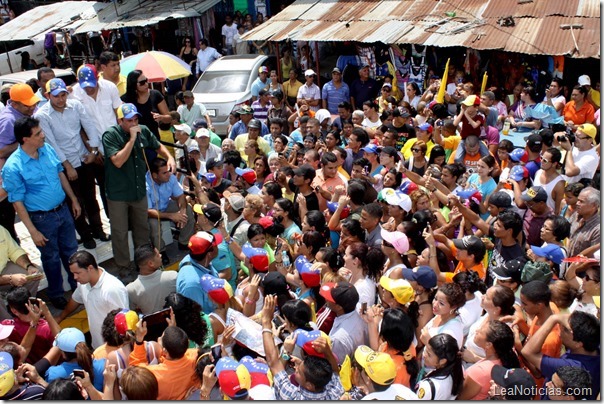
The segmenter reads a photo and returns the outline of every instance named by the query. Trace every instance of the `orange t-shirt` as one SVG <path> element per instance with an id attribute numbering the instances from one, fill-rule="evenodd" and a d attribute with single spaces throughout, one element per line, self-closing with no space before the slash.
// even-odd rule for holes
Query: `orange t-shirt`
<path id="1" fill-rule="evenodd" d="M 410 388 L 414 387 L 410 385 L 410 376 L 407 371 L 404 356 L 400 355 L 397 351 L 389 347 L 387 343 L 383 343 L 379 348 L 379 352 L 384 352 L 390 355 L 394 362 L 396 366 L 396 376 L 394 380 L 394 383 L 403 385 Z M 413 343 L 409 350 L 410 354 L 414 357 L 416 356 L 416 350 Z"/>
<path id="2" fill-rule="evenodd" d="M 585 101 L 582 107 L 578 110 L 576 110 L 576 106 L 574 101 L 569 101 L 571 102 L 566 103 L 563 111 L 564 121 L 573 121 L 574 125 L 579 125 L 585 123 L 591 123 L 594 121 L 594 117 L 595 111 L 593 106 L 589 103 Z"/>
<path id="3" fill-rule="evenodd" d="M 154 365 L 147 365 L 147 353 L 144 345 L 139 345 L 135 344 L 134 348 L 129 357 L 129 366 L 144 366 L 153 373 L 158 382 L 159 389 L 157 400 L 184 400 L 189 389 L 194 386 L 199 387 L 200 382 L 195 372 L 195 367 L 198 355 L 197 349 L 188 349 L 182 358 L 175 360 L 167 360 L 163 357 L 161 363 Z"/>
<path id="4" fill-rule="evenodd" d="M 557 323 L 556 325 L 548 335 L 541 349 L 542 354 L 554 358 L 559 358 L 561 353 L 562 343 L 560 336 L 560 327 Z M 525 343 L 526 345 L 526 341 L 535 334 L 540 327 L 537 324 L 536 317 L 531 324 L 529 330 Z M 538 378 L 532 375 L 535 379 L 538 388 L 543 387 L 544 381 L 543 377 Z M 530 373 L 529 369 L 523 364 L 526 369 Z"/>
<path id="5" fill-rule="evenodd" d="M 461 272 L 469 270 L 462 265 L 464 264 L 460 261 L 457 265 L 453 273 L 450 272 L 446 273 L 445 272 L 446 282 L 450 283 L 455 275 Z M 476 264 L 469 269 L 477 272 L 481 279 L 484 280 L 486 274 L 484 266 L 482 262 Z M 457 248 L 453 245 L 451 248 L 451 253 L 456 256 L 457 253 Z"/>

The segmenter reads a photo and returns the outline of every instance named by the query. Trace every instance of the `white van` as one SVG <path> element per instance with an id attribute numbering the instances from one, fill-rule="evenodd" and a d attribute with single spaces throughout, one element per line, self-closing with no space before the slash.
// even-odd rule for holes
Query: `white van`
<path id="1" fill-rule="evenodd" d="M 43 65 L 44 59 L 44 43 L 43 39 L 37 39 L 33 40 L 0 41 L 0 75 L 4 75 L 22 71 L 21 67 L 22 53 L 25 51 L 29 53 L 30 59 L 38 65 Z M 9 62 L 9 56 L 10 58 L 10 65 Z"/>

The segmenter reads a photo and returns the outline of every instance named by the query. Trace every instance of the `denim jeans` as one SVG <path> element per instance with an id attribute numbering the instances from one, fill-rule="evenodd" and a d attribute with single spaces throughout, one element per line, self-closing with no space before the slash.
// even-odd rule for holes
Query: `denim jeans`
<path id="1" fill-rule="evenodd" d="M 62 263 L 68 274 L 68 280 L 72 289 L 76 288 L 77 284 L 69 270 L 69 259 L 71 255 L 77 251 L 78 246 L 76 238 L 74 221 L 69 206 L 69 201 L 66 201 L 60 209 L 55 212 L 30 213 L 30 219 L 37 230 L 43 234 L 47 240 L 44 247 L 36 246 L 41 254 L 42 265 L 47 278 L 48 284 L 47 295 L 51 298 L 63 297 L 63 279 L 61 269 Z"/>

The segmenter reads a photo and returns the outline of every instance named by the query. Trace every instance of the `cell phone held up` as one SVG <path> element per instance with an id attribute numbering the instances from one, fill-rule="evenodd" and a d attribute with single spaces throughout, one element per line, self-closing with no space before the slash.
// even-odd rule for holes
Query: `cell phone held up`
<path id="1" fill-rule="evenodd" d="M 363 302 L 361 305 L 361 314 L 366 314 L 367 310 L 367 302 Z"/>
<path id="2" fill-rule="evenodd" d="M 32 305 L 39 307 L 39 301 L 34 297 L 29 297 L 28 300 L 29 304 Z"/>
<path id="3" fill-rule="evenodd" d="M 142 320 L 145 322 L 147 327 L 154 326 L 160 324 L 165 324 L 167 327 L 166 319 L 170 318 L 170 308 L 167 308 L 148 315 L 143 316 Z"/>
<path id="4" fill-rule="evenodd" d="M 221 344 L 216 344 L 211 347 L 211 352 L 213 359 L 213 364 L 215 365 L 222 356 L 222 348 Z"/>

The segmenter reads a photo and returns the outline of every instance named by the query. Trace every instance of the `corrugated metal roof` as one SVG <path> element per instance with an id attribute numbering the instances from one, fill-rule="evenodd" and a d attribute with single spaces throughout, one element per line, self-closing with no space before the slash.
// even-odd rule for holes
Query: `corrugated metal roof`
<path id="1" fill-rule="evenodd" d="M 201 0 L 165 1 L 135 0 L 126 0 L 119 4 L 115 3 L 104 9 L 94 18 L 84 24 L 77 29 L 75 33 L 81 33 L 91 31 L 98 31 L 102 29 L 113 29 L 125 27 L 142 26 L 152 25 L 167 19 L 173 19 L 193 17 L 197 17 L 222 0 Z M 117 14 L 115 7 L 117 5 Z"/>
<path id="2" fill-rule="evenodd" d="M 267 40 L 280 41 L 285 39 L 327 41 L 345 41 L 422 44 L 442 47 L 461 46 L 479 49 L 494 49 L 531 54 L 568 55 L 575 58 L 600 57 L 600 12 L 598 0 L 538 0 L 519 4 L 515 0 L 326 0 L 298 0 L 265 23 L 246 34 L 244 38 L 250 40 Z M 574 30 L 579 52 L 576 51 L 570 30 L 560 28 L 561 24 L 583 24 L 583 29 Z M 515 27 L 505 27 L 499 26 L 498 19 L 513 16 Z"/>
<path id="3" fill-rule="evenodd" d="M 78 20 L 84 20 L 92 18 L 103 8 L 108 4 L 84 1 L 65 1 L 37 7 L 22 14 L 7 23 L 0 26 L 0 41 L 6 41 L 20 39 L 30 39 L 54 29 L 65 28 L 72 28 Z"/>

